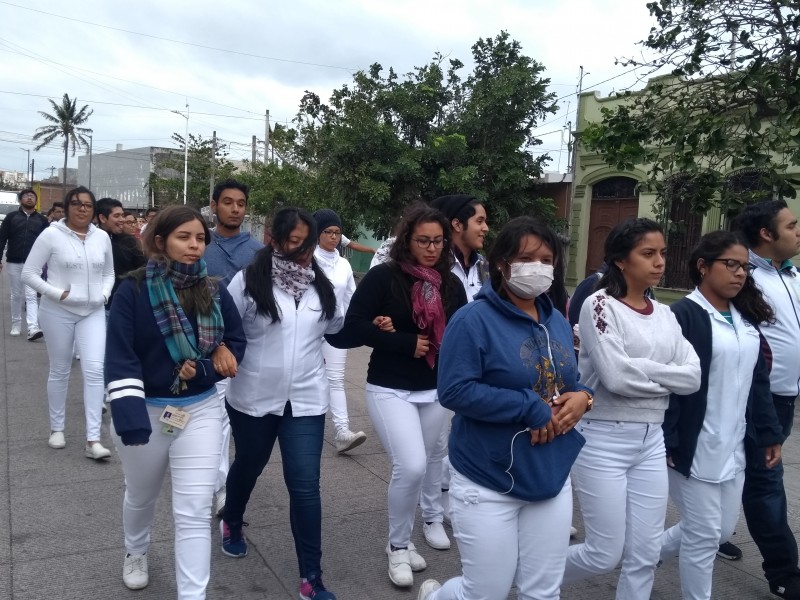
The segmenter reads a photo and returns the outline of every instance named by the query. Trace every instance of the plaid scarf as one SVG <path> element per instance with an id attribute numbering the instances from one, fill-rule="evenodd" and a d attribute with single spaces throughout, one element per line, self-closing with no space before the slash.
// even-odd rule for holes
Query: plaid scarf
<path id="1" fill-rule="evenodd" d="M 163 336 L 171 357 L 179 370 L 185 360 L 195 360 L 208 357 L 223 338 L 224 326 L 219 304 L 219 290 L 216 284 L 207 277 L 206 262 L 202 259 L 191 265 L 172 261 L 149 259 L 146 268 L 146 282 L 151 304 L 157 324 Z M 212 311 L 209 315 L 197 314 L 198 335 L 196 336 L 191 324 L 178 300 L 175 290 L 186 289 L 199 284 L 207 285 L 214 299 Z"/>
<path id="2" fill-rule="evenodd" d="M 445 327 L 446 318 L 440 291 L 441 283 L 441 274 L 433 268 L 407 262 L 398 262 L 399 266 L 403 272 L 415 278 L 411 291 L 412 311 L 413 320 L 422 333 L 428 336 L 430 343 L 430 349 L 424 358 L 432 370 L 433 369 L 440 349 Z"/>
<path id="3" fill-rule="evenodd" d="M 272 266 L 271 275 L 273 284 L 284 291 L 288 294 L 294 297 L 295 301 L 299 302 L 302 298 L 305 292 L 314 280 L 315 276 L 311 266 L 304 267 L 293 261 L 287 260 L 279 252 L 274 252 L 272 258 Z"/>

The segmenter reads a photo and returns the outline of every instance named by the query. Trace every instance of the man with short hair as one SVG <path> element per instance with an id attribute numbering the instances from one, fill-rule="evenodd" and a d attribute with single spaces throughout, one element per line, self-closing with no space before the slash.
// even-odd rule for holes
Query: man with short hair
<path id="1" fill-rule="evenodd" d="M 64 211 L 65 207 L 63 202 L 58 201 L 53 203 L 47 213 L 47 218 L 50 223 L 59 221 L 64 218 Z"/>
<path id="2" fill-rule="evenodd" d="M 35 209 L 39 198 L 33 189 L 24 189 L 18 193 L 19 210 L 6 216 L 0 227 L 0 259 L 7 244 L 6 259 L 11 288 L 10 292 L 11 310 L 11 336 L 21 335 L 22 303 L 24 297 L 26 308 L 27 336 L 29 341 L 39 340 L 43 335 L 38 323 L 38 301 L 36 291 L 23 283 L 21 277 L 22 269 L 35 240 L 49 224 L 48 220 Z"/>
<path id="3" fill-rule="evenodd" d="M 115 277 L 115 282 L 110 295 L 106 304 L 106 312 L 110 310 L 112 299 L 123 277 L 128 273 L 145 265 L 146 259 L 136 240 L 133 236 L 124 233 L 125 212 L 122 204 L 119 200 L 110 198 L 102 198 L 97 201 L 96 211 L 99 227 L 107 233 L 111 240 Z"/>
<path id="4" fill-rule="evenodd" d="M 743 234 L 750 249 L 750 263 L 753 267 L 752 277 L 775 312 L 775 322 L 760 324 L 761 332 L 770 346 L 772 361 L 770 384 L 775 410 L 785 438 L 789 437 L 793 424 L 795 400 L 800 392 L 800 351 L 797 344 L 800 339 L 800 283 L 797 270 L 790 259 L 800 251 L 800 229 L 797 218 L 782 199 L 748 205 L 734 220 L 732 229 Z M 746 462 L 743 507 L 749 530 L 763 557 L 762 566 L 771 591 L 774 595 L 791 600 L 800 600 L 800 573 L 797 543 L 788 522 L 787 503 L 783 480 L 784 470 L 782 462 L 770 469 L 766 467 L 764 452 L 749 437 L 745 439 Z"/>
<path id="5" fill-rule="evenodd" d="M 208 275 L 219 277 L 223 285 L 227 286 L 235 274 L 251 263 L 255 255 L 265 245 L 251 238 L 249 233 L 240 231 L 245 216 L 250 187 L 234 179 L 226 179 L 218 183 L 213 190 L 210 208 L 217 221 L 216 227 L 211 230 L 211 241 L 206 248 L 205 257 Z M 227 411 L 223 409 L 222 452 L 217 481 L 215 510 L 217 515 L 221 516 L 226 498 L 226 482 L 229 466 L 230 426 L 227 415 Z M 223 405 L 228 379 L 217 383 L 218 394 Z"/>
<path id="6" fill-rule="evenodd" d="M 149 207 L 146 211 L 144 215 L 144 222 L 140 229 L 140 234 L 143 234 L 146 228 L 149 223 L 155 216 L 158 212 L 158 208 L 154 207 Z"/>

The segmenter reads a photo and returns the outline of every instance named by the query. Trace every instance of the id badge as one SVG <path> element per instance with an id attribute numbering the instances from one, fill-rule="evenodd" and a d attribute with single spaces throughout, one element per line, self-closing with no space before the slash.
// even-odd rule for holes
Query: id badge
<path id="1" fill-rule="evenodd" d="M 179 408 L 168 405 L 164 409 L 158 420 L 164 424 L 162 428 L 163 433 L 174 435 L 176 433 L 175 429 L 182 430 L 186 427 L 191 416 L 189 413 Z"/>

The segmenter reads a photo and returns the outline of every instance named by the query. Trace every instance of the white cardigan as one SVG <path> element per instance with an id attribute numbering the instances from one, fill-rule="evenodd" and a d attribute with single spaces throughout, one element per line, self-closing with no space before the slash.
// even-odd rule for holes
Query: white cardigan
<path id="1" fill-rule="evenodd" d="M 236 410 L 251 416 L 259 417 L 268 414 L 282 415 L 287 401 L 292 401 L 292 416 L 314 416 L 326 413 L 329 406 L 329 387 L 321 349 L 324 334 L 338 332 L 344 324 L 344 313 L 338 303 L 333 319 L 323 319 L 320 299 L 313 285 L 308 288 L 297 307 L 293 297 L 274 285 L 273 292 L 282 317 L 279 322 L 271 322 L 269 318 L 257 313 L 253 299 L 245 294 L 244 270 L 236 274 L 227 288 L 240 312 L 247 341 L 245 355 L 227 389 L 227 401 Z"/>
<path id="2" fill-rule="evenodd" d="M 105 304 L 111 293 L 115 279 L 111 241 L 106 232 L 90 224 L 85 240 L 81 240 L 62 220 L 52 224 L 39 235 L 34 244 L 22 270 L 22 280 L 49 301 L 77 315 L 86 316 Z M 41 272 L 47 264 L 47 280 L 42 279 Z M 61 297 L 64 291 L 69 291 L 68 296 L 62 302 Z"/>

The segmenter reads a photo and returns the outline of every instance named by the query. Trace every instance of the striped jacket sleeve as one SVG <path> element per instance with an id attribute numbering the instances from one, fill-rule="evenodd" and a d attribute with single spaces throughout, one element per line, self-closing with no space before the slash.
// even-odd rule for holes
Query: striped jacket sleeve
<path id="1" fill-rule="evenodd" d="M 141 362 L 134 348 L 136 309 L 137 302 L 148 297 L 137 293 L 134 280 L 128 278 L 120 286 L 115 294 L 108 322 L 105 363 L 105 376 L 113 424 L 124 445 L 143 444 L 148 443 L 152 430 L 146 406 Z"/>

